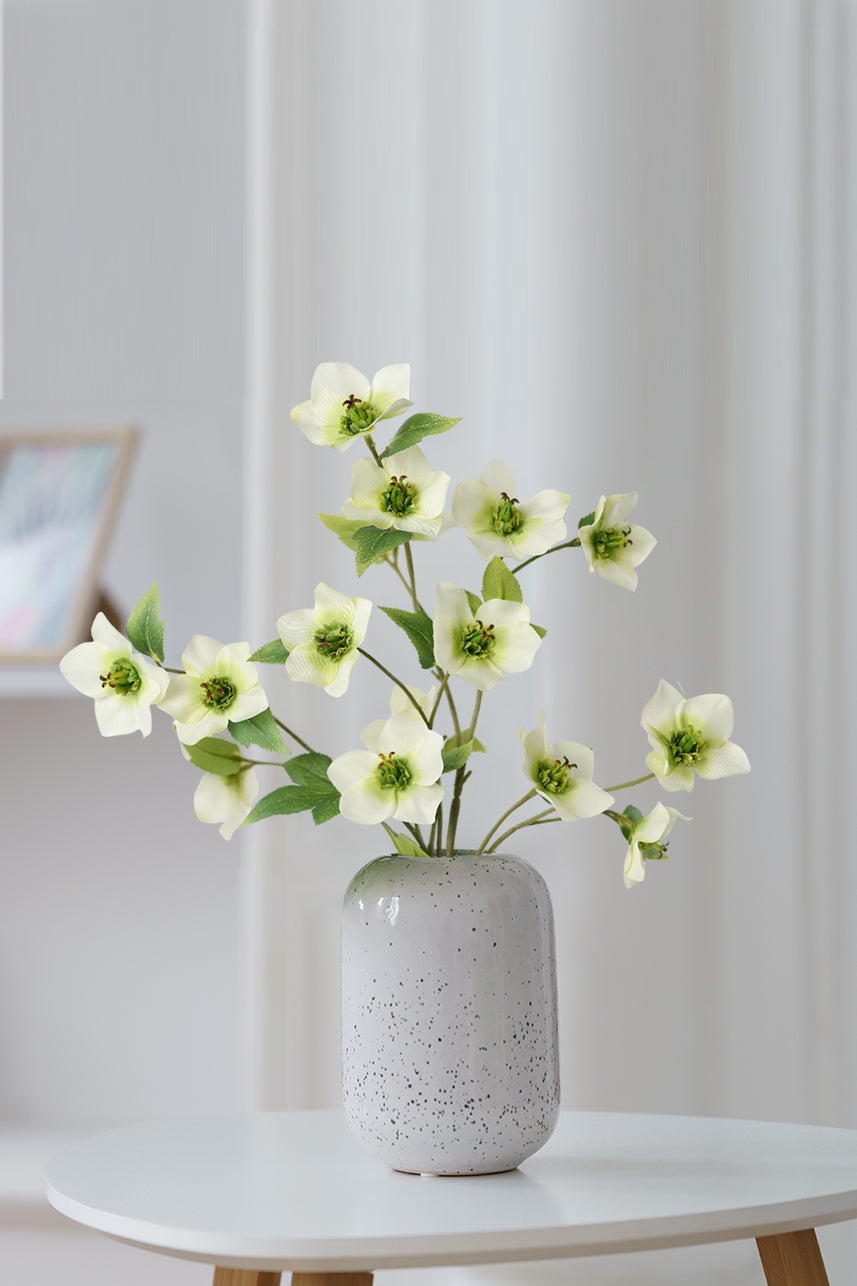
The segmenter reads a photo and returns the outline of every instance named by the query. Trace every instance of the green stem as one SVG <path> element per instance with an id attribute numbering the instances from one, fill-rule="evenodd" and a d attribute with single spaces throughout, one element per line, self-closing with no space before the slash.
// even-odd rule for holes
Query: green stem
<path id="1" fill-rule="evenodd" d="M 276 724 L 290 737 L 301 746 L 309 753 L 315 753 L 307 743 L 295 733 L 283 722 L 271 713 Z"/>
<path id="2" fill-rule="evenodd" d="M 654 778 L 655 774 L 652 771 L 644 776 L 633 780 L 621 783 L 604 788 L 608 793 L 636 786 Z"/>
<path id="3" fill-rule="evenodd" d="M 448 684 L 450 676 L 448 672 L 443 671 L 441 683 L 433 706 L 429 716 L 429 726 L 433 728 L 436 715 L 441 701 Z"/>
<path id="4" fill-rule="evenodd" d="M 580 547 L 581 543 L 580 538 L 576 537 L 571 540 L 554 546 L 544 552 L 543 554 L 535 555 L 518 564 L 513 570 L 513 574 L 517 575 L 522 569 L 534 562 L 538 559 L 565 548 L 569 548 Z"/>
<path id="5" fill-rule="evenodd" d="M 373 440 L 371 434 L 366 434 L 363 439 L 375 462 L 379 467 L 383 467 L 382 461 L 377 451 Z"/>
<path id="6" fill-rule="evenodd" d="M 426 845 L 419 827 L 420 826 L 405 822 L 404 824 L 405 828 L 424 851 L 426 853 Z"/>
<path id="7" fill-rule="evenodd" d="M 551 808 L 511 827 L 500 836 L 492 845 L 488 852 L 495 852 L 500 845 L 516 831 L 529 826 L 545 824 L 562 820 L 556 813 L 554 809 Z"/>
<path id="8" fill-rule="evenodd" d="M 410 545 L 410 541 L 404 543 L 403 547 L 405 552 L 406 563 L 410 580 L 409 590 L 415 611 L 422 612 L 426 615 L 425 610 L 422 606 L 417 595 L 415 571 L 412 552 Z"/>
<path id="9" fill-rule="evenodd" d="M 433 855 L 439 857 L 440 853 L 441 839 L 443 831 L 443 807 L 441 802 L 437 810 L 430 837 L 429 852 Z"/>
<path id="10" fill-rule="evenodd" d="M 515 811 L 537 795 L 537 792 L 533 789 L 526 794 L 503 813 L 502 815 L 488 832 L 477 850 L 477 855 L 483 852 L 486 846 L 496 832 L 506 819 Z"/>
<path id="11" fill-rule="evenodd" d="M 370 654 L 360 647 L 356 650 L 380 670 L 395 684 L 403 691 L 426 725 L 430 726 L 428 718 L 413 695 L 405 684 L 400 680 L 380 662 Z"/>
<path id="12" fill-rule="evenodd" d="M 455 837 L 460 809 L 462 791 L 467 774 L 463 764 L 456 772 L 453 797 L 450 809 L 450 814 L 447 832 L 446 852 L 449 858 L 453 855 Z M 481 706 L 483 695 L 482 690 L 477 690 L 471 722 L 463 738 L 460 727 L 457 731 L 457 744 L 460 745 L 467 741 L 471 740 L 474 734 Z"/>

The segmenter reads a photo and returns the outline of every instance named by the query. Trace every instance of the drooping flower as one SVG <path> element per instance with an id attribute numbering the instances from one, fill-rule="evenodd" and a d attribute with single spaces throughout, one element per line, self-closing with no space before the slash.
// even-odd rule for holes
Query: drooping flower
<path id="1" fill-rule="evenodd" d="M 647 703 L 642 713 L 641 722 L 652 748 L 646 758 L 646 764 L 667 791 L 692 790 L 695 772 L 704 779 L 717 779 L 750 771 L 750 765 L 744 750 L 729 740 L 734 724 L 734 713 L 731 700 L 723 694 L 707 694 L 685 699 L 669 682 L 661 680 L 655 694 Z"/>
<path id="2" fill-rule="evenodd" d="M 92 642 L 79 644 L 68 652 L 59 663 L 60 670 L 70 684 L 85 695 L 93 698 L 97 723 L 102 736 L 113 736 L 140 731 L 144 737 L 151 732 L 151 705 L 160 703 L 169 686 L 169 676 L 156 664 L 134 650 L 130 642 L 99 611 L 91 627 Z"/>
<path id="3" fill-rule="evenodd" d="M 591 571 L 598 571 L 600 575 L 616 584 L 631 590 L 636 590 L 638 579 L 635 569 L 649 555 L 657 541 L 646 529 L 628 522 L 628 516 L 637 503 L 638 495 L 633 492 L 601 497 L 592 522 L 580 527 L 578 534 Z"/>
<path id="4" fill-rule="evenodd" d="M 284 646 L 291 651 L 284 667 L 292 680 L 321 686 L 330 696 L 341 696 L 347 689 L 351 671 L 358 657 L 358 649 L 365 636 L 372 605 L 368 599 L 350 598 L 321 582 L 316 586 L 313 609 L 301 609 L 282 615 L 277 622 L 277 629 Z"/>
<path id="5" fill-rule="evenodd" d="M 315 444 L 328 445 L 339 451 L 344 451 L 358 438 L 370 433 L 378 422 L 398 415 L 412 404 L 409 399 L 410 364 L 400 364 L 384 367 L 375 374 L 371 384 L 363 374 L 347 363 L 329 362 L 318 365 L 313 375 L 310 399 L 294 407 L 290 414 L 307 438 Z"/>
<path id="6" fill-rule="evenodd" d="M 439 782 L 442 771 L 442 736 L 428 728 L 415 710 L 392 715 L 387 721 L 375 721 L 364 729 L 361 737 L 367 749 L 347 752 L 333 761 L 327 769 L 329 778 L 341 793 L 340 813 L 348 819 L 363 824 L 377 824 L 388 818 L 418 824 L 430 824 L 445 793 Z"/>
<path id="7" fill-rule="evenodd" d="M 370 459 L 361 458 L 352 465 L 352 489 L 350 499 L 342 505 L 344 518 L 358 520 L 363 524 L 386 530 L 391 528 L 436 538 L 441 530 L 443 508 L 451 477 L 443 472 L 433 472 L 422 450 L 416 445 L 396 454 L 379 466 Z"/>
<path id="8" fill-rule="evenodd" d="M 595 816 L 611 806 L 613 797 L 593 783 L 594 757 L 591 749 L 578 743 L 564 741 L 549 743 L 547 735 L 545 712 L 540 710 L 536 728 L 527 734 L 521 728 L 520 737 L 525 751 L 524 772 L 538 793 L 554 807 L 563 821 Z"/>
<path id="9" fill-rule="evenodd" d="M 675 809 L 658 802 L 647 816 L 643 817 L 631 827 L 628 837 L 629 843 L 624 866 L 624 880 L 626 888 L 630 888 L 644 879 L 644 864 L 646 860 L 660 859 L 666 856 L 666 841 L 676 820 L 680 818 L 688 821 L 693 820 Z"/>
<path id="10" fill-rule="evenodd" d="M 175 719 L 179 740 L 188 745 L 194 745 L 204 737 L 212 736 L 224 730 L 229 722 L 241 722 L 262 712 L 269 704 L 259 681 L 257 666 L 248 659 L 251 653 L 250 645 L 245 642 L 224 645 L 209 636 L 194 635 L 181 657 L 185 673 L 173 678 L 160 706 Z"/>
<path id="11" fill-rule="evenodd" d="M 455 488 L 451 507 L 454 520 L 464 530 L 480 557 L 488 561 L 494 556 L 524 559 L 542 554 L 555 544 L 566 539 L 567 531 L 563 516 L 570 502 L 569 495 L 556 490 L 544 490 L 522 503 L 515 496 L 515 484 L 513 474 L 501 461 L 494 459 L 487 464 L 479 478 L 466 479 Z"/>
<path id="12" fill-rule="evenodd" d="M 473 610 L 465 590 L 451 583 L 442 582 L 437 585 L 433 632 L 435 656 L 439 665 L 485 692 L 509 674 L 525 671 L 532 663 L 542 640 L 531 626 L 529 608 L 522 603 L 499 599 L 487 600 Z"/>
<path id="13" fill-rule="evenodd" d="M 248 768 L 226 776 L 210 773 L 205 773 L 196 788 L 194 796 L 194 807 L 197 818 L 204 823 L 220 824 L 220 835 L 229 840 L 248 814 L 259 792 L 259 787 L 254 769 Z"/>

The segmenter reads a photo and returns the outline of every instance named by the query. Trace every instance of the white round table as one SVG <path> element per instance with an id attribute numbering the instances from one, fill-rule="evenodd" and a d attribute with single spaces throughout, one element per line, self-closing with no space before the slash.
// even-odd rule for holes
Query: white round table
<path id="1" fill-rule="evenodd" d="M 82 1224 L 145 1249 L 215 1265 L 214 1286 L 275 1286 L 284 1270 L 293 1272 L 297 1286 L 370 1286 L 372 1270 L 437 1265 L 468 1265 L 595 1255 L 756 1237 L 769 1286 L 827 1286 L 814 1227 L 857 1217 L 857 1131 L 710 1118 L 565 1112 L 550 1143 L 514 1172 L 492 1176 L 439 1178 L 396 1173 L 370 1157 L 352 1140 L 340 1112 L 306 1111 L 152 1121 L 108 1132 L 67 1147 L 45 1169 L 49 1201 L 62 1213 Z"/>

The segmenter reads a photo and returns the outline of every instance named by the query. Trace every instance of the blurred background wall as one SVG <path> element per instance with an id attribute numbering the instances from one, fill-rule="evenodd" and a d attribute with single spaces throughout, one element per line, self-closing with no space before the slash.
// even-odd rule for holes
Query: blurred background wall
<path id="1" fill-rule="evenodd" d="M 558 923 L 564 1106 L 742 1116 L 856 1126 L 855 881 L 847 838 L 848 785 L 856 768 L 849 721 L 855 710 L 855 578 L 847 547 L 848 500 L 857 475 L 854 388 L 857 365 L 857 34 L 846 0 L 646 0 L 642 3 L 547 0 L 256 0 L 8 0 L 6 29 L 6 395 L 0 427 L 136 421 L 146 434 L 104 579 L 126 608 L 157 577 L 172 657 L 194 632 L 266 642 L 281 612 L 309 604 L 318 579 L 357 593 L 352 559 L 315 520 L 316 511 L 336 512 L 349 490 L 351 457 L 311 447 L 287 418 L 321 360 L 348 360 L 366 372 L 410 360 L 416 406 L 464 418 L 454 431 L 427 444 L 431 463 L 461 481 L 497 455 L 513 467 L 519 496 L 557 485 L 572 494 L 572 522 L 607 492 L 639 490 L 638 520 L 660 539 L 633 595 L 591 576 L 571 551 L 525 572 L 534 617 L 550 629 L 536 666 L 485 701 L 485 737 L 499 754 L 472 779 L 475 830 L 498 792 L 519 794 L 519 730 L 545 707 L 552 735 L 593 744 L 598 782 L 639 776 L 647 746 L 638 715 L 660 679 L 731 695 L 753 773 L 669 801 L 694 816 L 638 890 L 624 891 L 621 844 L 604 821 L 521 834 L 517 848 L 549 880 Z M 179 761 L 163 718 L 148 741 L 102 742 L 85 700 L 28 692 L 0 700 L 4 737 L 0 1109 L 10 1125 L 88 1127 L 172 1111 L 337 1104 L 337 909 L 350 874 L 381 849 L 374 831 L 281 818 L 226 843 L 192 817 L 193 771 Z M 271 704 L 333 755 L 348 749 L 387 701 L 387 682 L 368 674 L 340 701 L 269 679 Z M 732 1246 L 586 1264 L 586 1281 L 760 1280 L 753 1246 Z M 451 575 L 476 586 L 482 567 L 459 531 L 421 558 L 423 583 Z M 854 1259 L 854 1235 L 845 1227 L 821 1231 L 832 1280 Z M 374 616 L 372 649 L 408 666 L 394 628 Z M 575 1267 L 526 1266 L 491 1277 L 568 1279 Z M 398 601 L 375 568 L 358 585 L 375 602 Z"/>

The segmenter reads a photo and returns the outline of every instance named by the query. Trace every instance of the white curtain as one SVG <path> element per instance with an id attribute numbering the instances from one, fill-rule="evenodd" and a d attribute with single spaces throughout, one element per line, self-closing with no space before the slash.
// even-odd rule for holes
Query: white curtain
<path id="1" fill-rule="evenodd" d="M 248 442 L 252 468 L 250 613 L 260 637 L 284 610 L 310 604 L 317 579 L 357 592 L 352 560 L 313 516 L 338 510 L 349 489 L 351 458 L 309 446 L 287 417 L 320 360 L 348 360 L 369 374 L 388 362 L 411 361 L 416 406 L 464 418 L 427 453 L 458 482 L 496 455 L 512 466 L 521 496 L 555 485 L 571 493 L 574 522 L 606 492 L 639 490 L 638 520 L 660 539 L 633 595 L 587 574 L 581 555 L 556 555 L 527 572 L 527 600 L 549 634 L 532 671 L 491 694 L 483 721 L 492 761 L 473 775 L 476 815 L 491 819 L 497 794 L 519 794 L 519 731 L 544 707 L 552 735 L 592 744 L 601 785 L 641 775 L 647 747 L 639 712 L 662 676 L 692 692 L 727 691 L 753 772 L 670 801 L 695 818 L 674 830 L 670 857 L 630 893 L 623 888 L 621 838 L 605 820 L 522 833 L 516 850 L 541 868 L 553 892 L 558 932 L 565 1107 L 730 1115 L 857 1126 L 857 881 L 850 847 L 857 628 L 848 503 L 857 475 L 857 250 L 857 20 L 846 0 L 648 0 L 644 3 L 492 0 L 260 0 L 254 9 L 251 336 Z M 338 821 L 317 829 L 301 817 L 251 835 L 246 854 L 248 1095 L 254 1106 L 335 1105 L 338 1096 L 337 909 L 347 878 L 383 841 Z M 369 674 L 338 702 L 294 686 L 278 694 L 293 721 L 333 754 L 355 746 L 360 729 L 386 707 L 386 683 Z M 424 585 L 441 575 L 477 586 L 482 568 L 458 531 L 424 557 Z M 752 1246 L 709 1251 L 711 1280 L 760 1280 Z M 601 1267 L 604 1280 L 681 1280 L 691 1260 Z M 855 1253 L 846 1229 L 821 1234 L 832 1276 Z M 373 601 L 398 602 L 376 568 L 359 585 Z M 379 623 L 372 647 L 404 664 L 409 656 Z M 648 807 L 659 795 L 649 786 L 634 800 Z"/>

